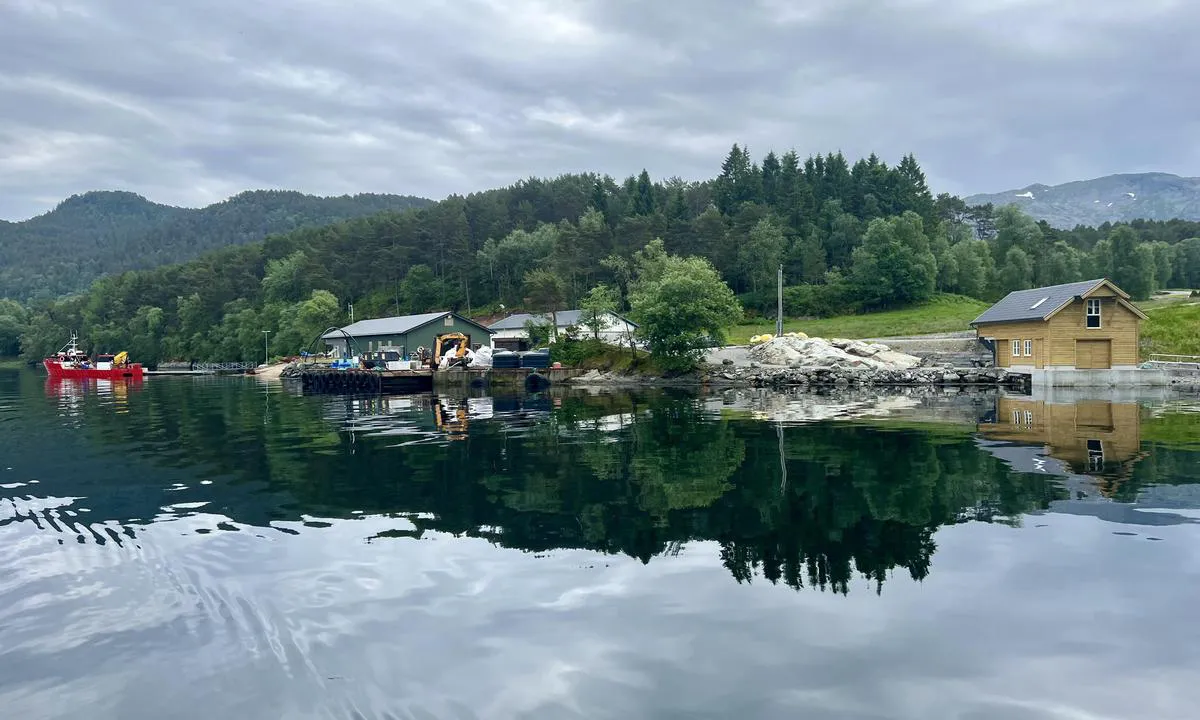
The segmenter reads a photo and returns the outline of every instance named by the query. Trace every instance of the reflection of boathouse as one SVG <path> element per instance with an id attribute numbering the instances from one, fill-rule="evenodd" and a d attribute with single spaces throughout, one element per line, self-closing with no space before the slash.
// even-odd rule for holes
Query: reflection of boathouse
<path id="1" fill-rule="evenodd" d="M 1054 402 L 1028 397 L 1001 396 L 996 399 L 995 411 L 987 415 L 978 426 L 982 446 L 1020 472 L 1047 473 L 1078 481 L 1087 481 L 1087 476 L 1099 480 L 1099 487 L 1093 482 L 1067 482 L 1073 491 L 1093 495 L 1097 492 L 1109 498 L 1120 482 L 1129 477 L 1132 467 L 1142 456 L 1140 449 L 1141 410 L 1139 404 L 1092 400 L 1081 400 L 1074 402 Z"/>

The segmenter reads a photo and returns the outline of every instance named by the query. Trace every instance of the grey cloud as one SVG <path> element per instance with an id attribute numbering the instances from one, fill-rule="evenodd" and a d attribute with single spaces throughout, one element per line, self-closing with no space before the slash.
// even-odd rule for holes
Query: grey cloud
<path id="1" fill-rule="evenodd" d="M 1032 0 L 953 3 L 930 0 L 782 2 L 579 0 L 562 3 L 533 0 L 366 2 L 161 3 L 144 0 L 14 0 L 0 11 L 0 218 L 26 218 L 71 193 L 98 188 L 130 189 L 162 202 L 199 206 L 252 187 L 288 187 L 316 193 L 397 192 L 439 197 L 506 184 L 523 177 L 593 169 L 622 177 L 646 167 L 654 176 L 711 177 L 731 142 L 747 143 L 755 154 L 794 147 L 801 155 L 840 149 L 853 157 L 874 151 L 893 162 L 904 152 L 916 152 L 936 190 L 967 193 L 1147 168 L 1188 174 L 1200 158 L 1195 132 L 1196 102 L 1187 90 L 1200 60 L 1186 33 L 1200 25 L 1200 6 L 1167 0 L 1141 2 Z"/>

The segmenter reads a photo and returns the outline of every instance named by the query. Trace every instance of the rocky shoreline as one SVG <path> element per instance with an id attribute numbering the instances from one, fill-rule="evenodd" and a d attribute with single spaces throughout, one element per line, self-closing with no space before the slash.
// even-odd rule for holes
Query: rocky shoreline
<path id="1" fill-rule="evenodd" d="M 952 386 L 1010 386 L 1020 384 L 1025 376 L 1010 373 L 1002 368 L 917 367 L 905 369 L 800 367 L 752 366 L 746 367 L 730 367 L 698 374 L 700 379 L 711 384 L 727 384 L 754 387 L 784 387 L 817 386 L 848 387 L 945 385 Z"/>
<path id="2" fill-rule="evenodd" d="M 748 346 L 728 346 L 710 351 L 701 366 L 691 373 L 673 378 L 659 378 L 635 375 L 618 375 L 593 371 L 572 380 L 572 384 L 638 384 L 673 385 L 692 384 L 728 387 L 784 388 L 789 387 L 893 387 L 938 386 L 994 388 L 1024 386 L 1026 376 L 995 367 L 957 367 L 950 364 L 928 364 L 920 358 L 896 351 L 883 344 L 860 340 L 811 338 L 796 333 Z"/>
<path id="3" fill-rule="evenodd" d="M 706 385 L 733 388 L 788 388 L 819 387 L 842 388 L 939 386 L 992 388 L 1019 386 L 1025 376 L 1010 373 L 1002 368 L 954 368 L 949 366 L 919 367 L 902 370 L 867 368 L 843 368 L 766 366 L 753 363 L 748 366 L 711 367 L 675 377 L 660 377 L 649 375 L 608 373 L 594 370 L 565 382 L 572 385 L 635 385 L 684 386 Z"/>

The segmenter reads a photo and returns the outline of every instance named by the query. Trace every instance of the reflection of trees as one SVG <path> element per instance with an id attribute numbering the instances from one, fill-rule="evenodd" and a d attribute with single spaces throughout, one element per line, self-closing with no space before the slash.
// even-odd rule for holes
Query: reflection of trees
<path id="1" fill-rule="evenodd" d="M 779 435 L 771 424 L 704 414 L 693 398 L 646 392 L 621 395 L 496 398 L 492 419 L 470 419 L 464 439 L 447 443 L 435 424 L 429 399 L 416 401 L 408 411 L 340 398 L 303 398 L 280 392 L 265 398 L 260 387 L 235 381 L 153 383 L 130 397 L 131 412 L 117 421 L 90 412 L 92 442 L 215 483 L 204 490 L 216 509 L 238 522 L 253 524 L 311 516 L 351 518 L 356 513 L 405 515 L 404 527 L 375 538 L 419 536 L 425 529 L 484 537 L 503 546 L 533 551 L 575 547 L 630 555 L 646 562 L 689 540 L 716 540 L 724 564 L 740 583 L 760 575 L 770 582 L 847 592 L 856 574 L 877 584 L 900 568 L 919 581 L 929 572 L 934 532 L 942 525 L 973 519 L 1007 518 L 1046 504 L 1058 492 L 1045 478 L 1011 474 L 998 460 L 976 448 L 967 428 L 888 429 L 852 423 L 823 423 L 787 428 L 782 437 L 788 482 L 781 482 Z M 153 517 L 154 512 L 119 508 L 109 510 L 118 519 Z M 155 479 L 145 474 L 120 482 L 153 486 Z M 93 491 L 87 493 L 94 514 L 107 512 Z M 353 434 L 340 426 L 352 420 Z"/>

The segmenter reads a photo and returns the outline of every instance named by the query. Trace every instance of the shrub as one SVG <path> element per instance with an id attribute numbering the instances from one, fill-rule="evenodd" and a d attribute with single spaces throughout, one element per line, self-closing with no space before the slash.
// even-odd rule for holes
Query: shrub
<path id="1" fill-rule="evenodd" d="M 575 338 L 565 337 L 550 346 L 551 361 L 559 362 L 568 367 L 582 364 L 585 360 L 601 356 L 612 351 L 614 347 L 592 337 Z"/>

